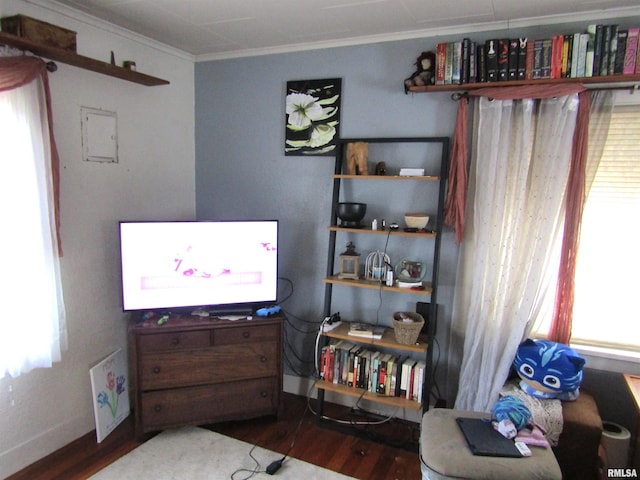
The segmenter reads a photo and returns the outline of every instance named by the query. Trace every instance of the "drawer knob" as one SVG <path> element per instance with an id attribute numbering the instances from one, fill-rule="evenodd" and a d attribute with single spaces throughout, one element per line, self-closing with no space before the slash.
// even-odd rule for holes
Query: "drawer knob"
<path id="1" fill-rule="evenodd" d="M 267 361 L 267 357 L 265 356 L 261 356 L 260 358 L 260 362 L 262 363 L 266 363 Z"/>
<path id="2" fill-rule="evenodd" d="M 152 371 L 154 372 L 152 373 L 159 374 L 161 370 L 162 369 L 158 366 L 155 366 Z"/>
<path id="3" fill-rule="evenodd" d="M 244 331 L 243 333 L 243 337 L 245 338 L 249 338 L 250 336 L 250 332 L 248 331 Z"/>
<path id="4" fill-rule="evenodd" d="M 261 394 L 260 394 L 262 398 L 266 398 L 268 396 L 268 392 L 266 391 L 261 391 Z"/>
<path id="5" fill-rule="evenodd" d="M 171 340 L 171 344 L 174 346 L 176 346 L 180 344 L 180 340 L 179 337 L 175 337 Z"/>
<path id="6" fill-rule="evenodd" d="M 154 405 L 154 408 L 153 408 L 156 413 L 158 413 L 162 411 L 162 405 L 158 404 Z"/>

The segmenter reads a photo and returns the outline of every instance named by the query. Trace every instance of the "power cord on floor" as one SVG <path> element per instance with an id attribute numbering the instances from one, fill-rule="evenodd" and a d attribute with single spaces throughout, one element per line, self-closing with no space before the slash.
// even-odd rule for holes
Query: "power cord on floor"
<path id="1" fill-rule="evenodd" d="M 309 405 L 307 401 L 307 405 L 300 418 L 294 432 L 292 440 L 285 454 L 280 458 L 273 461 L 266 467 L 264 471 L 260 471 L 260 462 L 251 454 L 257 445 L 253 445 L 248 455 L 253 459 L 257 466 L 253 470 L 249 469 L 240 469 L 235 471 L 231 476 L 231 480 L 248 480 L 258 473 L 266 473 L 270 475 L 274 475 L 278 472 L 289 455 L 295 444 L 297 438 L 306 413 L 309 411 Z M 248 476 L 241 478 L 236 478 L 236 474 L 237 474 L 243 472 L 249 472 Z"/>
<path id="2" fill-rule="evenodd" d="M 251 478 L 258 473 L 260 473 L 260 462 L 253 456 L 253 452 L 257 445 L 253 445 L 249 453 L 250 458 L 255 462 L 256 466 L 252 469 L 239 469 L 233 472 L 230 476 L 230 480 L 247 480 Z M 239 473 L 248 473 L 248 475 L 242 478 L 238 477 Z"/>

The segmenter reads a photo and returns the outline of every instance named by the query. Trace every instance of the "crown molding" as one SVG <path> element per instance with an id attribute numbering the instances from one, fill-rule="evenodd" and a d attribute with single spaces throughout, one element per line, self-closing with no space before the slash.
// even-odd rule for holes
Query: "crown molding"
<path id="1" fill-rule="evenodd" d="M 49 11 L 54 14 L 63 16 L 92 27 L 126 39 L 128 40 L 179 58 L 190 61 L 195 62 L 195 56 L 182 50 L 167 45 L 163 43 L 119 26 L 96 17 L 53 0 L 20 0 L 25 3 L 30 4 Z"/>
<path id="2" fill-rule="evenodd" d="M 199 55 L 195 55 L 195 62 L 222 60 L 245 57 L 298 52 L 304 51 L 396 41 L 424 38 L 459 35 L 492 31 L 518 29 L 550 25 L 569 24 L 638 16 L 640 22 L 640 7 L 625 7 L 621 8 L 594 10 L 574 13 L 532 17 L 518 19 L 456 25 L 416 30 L 411 31 L 324 41 L 303 43 L 280 46 Z"/>
<path id="3" fill-rule="evenodd" d="M 24 2 L 63 16 L 143 45 L 192 62 L 200 62 L 298 52 L 406 40 L 450 36 L 493 31 L 507 30 L 553 25 L 582 23 L 637 16 L 640 23 L 640 6 L 593 10 L 564 14 L 530 17 L 518 19 L 476 23 L 421 29 L 404 32 L 345 38 L 325 41 L 301 43 L 270 47 L 198 55 L 194 55 L 93 16 L 53 0 L 20 0 Z"/>

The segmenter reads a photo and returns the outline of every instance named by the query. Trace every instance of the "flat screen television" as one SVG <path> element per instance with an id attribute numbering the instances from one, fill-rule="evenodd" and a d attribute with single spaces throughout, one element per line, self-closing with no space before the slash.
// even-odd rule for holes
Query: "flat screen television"
<path id="1" fill-rule="evenodd" d="M 278 253 L 278 220 L 251 220 L 247 221 L 177 221 L 143 222 L 123 221 L 119 223 L 123 311 L 146 311 L 150 310 L 177 311 L 200 308 L 212 313 L 249 312 L 253 309 L 275 304 L 277 299 Z"/>

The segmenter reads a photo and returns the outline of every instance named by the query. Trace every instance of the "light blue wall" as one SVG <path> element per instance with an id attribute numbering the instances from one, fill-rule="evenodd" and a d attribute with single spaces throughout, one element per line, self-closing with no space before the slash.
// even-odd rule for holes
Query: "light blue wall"
<path id="1" fill-rule="evenodd" d="M 434 48 L 434 42 L 415 40 L 200 63 L 196 64 L 196 199 L 198 219 L 277 218 L 281 221 L 280 256 L 280 276 L 292 280 L 295 289 L 292 297 L 282 305 L 299 329 L 316 331 L 317 325 L 309 326 L 295 318 L 317 322 L 322 319 L 325 271 L 332 188 L 333 157 L 301 157 L 284 155 L 285 90 L 287 81 L 342 77 L 341 137 L 362 137 L 451 136 L 455 119 L 455 104 L 447 94 L 404 94 L 403 80 L 415 70 L 414 62 L 421 51 Z M 298 361 L 296 355 L 311 361 L 315 335 L 304 335 L 289 327 L 286 335 L 294 350 L 287 349 L 286 372 L 309 374 L 311 364 Z M 442 278 L 450 285 L 442 287 L 440 301 L 446 303 L 442 315 L 450 316 L 450 297 L 457 251 L 450 231 L 443 240 Z M 410 298 L 397 307 L 414 309 L 417 298 Z M 447 335 L 443 326 L 439 338 L 444 351 Z M 393 308 L 385 297 L 384 319 Z M 281 281 L 281 297 L 286 296 L 288 284 Z"/>
<path id="2" fill-rule="evenodd" d="M 297 358 L 310 361 L 315 335 L 303 335 L 296 330 L 310 329 L 303 321 L 320 321 L 322 315 L 328 234 L 326 229 L 330 219 L 332 157 L 284 157 L 284 106 L 286 81 L 341 77 L 343 82 L 341 137 L 452 136 L 456 106 L 447 93 L 404 94 L 402 83 L 415 69 L 414 62 L 421 51 L 434 50 L 437 42 L 459 40 L 463 35 L 446 36 L 294 53 L 197 63 L 195 72 L 196 176 L 196 203 L 198 217 L 204 219 L 277 218 L 281 221 L 280 258 L 280 276 L 292 280 L 294 287 L 293 296 L 282 305 L 296 326 L 287 328 L 287 372 L 309 374 L 311 365 Z M 440 359 L 436 377 L 441 391 L 451 406 L 457 386 L 455 377 L 446 382 L 446 360 L 458 365 L 462 354 L 449 346 L 449 326 L 458 249 L 448 228 L 443 235 L 439 294 L 440 314 L 437 337 Z M 600 362 L 595 373 L 589 374 L 585 382 L 603 408 L 603 418 L 612 418 L 629 427 L 634 426 L 633 404 L 615 370 Z M 506 31 L 480 32 L 469 35 L 474 40 L 527 36 L 531 38 L 582 30 L 589 21 L 577 23 Z M 625 408 L 609 408 L 606 399 L 612 383 L 621 388 Z M 607 19 L 605 23 L 619 23 L 623 28 L 640 24 L 640 17 L 630 17 L 625 19 Z M 286 281 L 281 283 L 281 298 L 288 292 Z M 406 301 L 399 308 L 411 308 L 410 302 Z"/>

